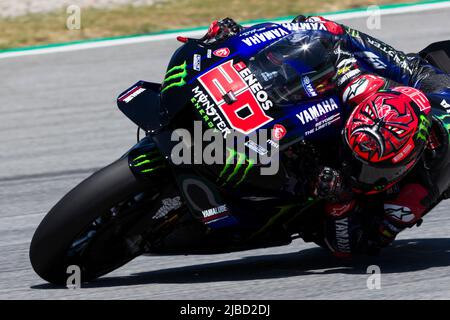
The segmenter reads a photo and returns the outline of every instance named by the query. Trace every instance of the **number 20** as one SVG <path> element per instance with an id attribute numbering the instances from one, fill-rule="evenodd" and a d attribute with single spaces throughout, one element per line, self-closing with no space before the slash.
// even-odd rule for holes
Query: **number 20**
<path id="1" fill-rule="evenodd" d="M 259 103 L 238 72 L 246 66 L 242 63 L 238 63 L 233 66 L 233 60 L 230 60 L 200 76 L 198 80 L 208 92 L 234 129 L 245 134 L 249 134 L 274 119 L 265 114 Z M 230 104 L 225 103 L 223 96 L 231 90 L 238 100 Z M 238 114 L 247 108 L 247 116 L 242 117 Z"/>

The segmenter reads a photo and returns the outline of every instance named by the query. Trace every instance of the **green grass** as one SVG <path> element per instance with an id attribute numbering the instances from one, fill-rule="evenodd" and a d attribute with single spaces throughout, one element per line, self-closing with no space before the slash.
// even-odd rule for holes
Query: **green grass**
<path id="1" fill-rule="evenodd" d="M 322 12 L 361 7 L 365 7 L 372 4 L 382 5 L 390 3 L 411 2 L 411 0 L 289 0 L 231 0 L 223 1 L 201 0 L 170 0 L 151 6 L 138 7 L 126 6 L 113 9 L 82 9 L 81 14 L 81 30 L 67 30 L 66 25 L 67 14 L 65 10 L 43 14 L 35 14 L 9 19 L 0 19 L 0 49 L 15 48 L 29 46 L 125 35 L 147 33 L 165 30 L 209 25 L 211 21 L 226 17 L 231 17 L 238 21 L 296 15 L 301 13 Z"/>

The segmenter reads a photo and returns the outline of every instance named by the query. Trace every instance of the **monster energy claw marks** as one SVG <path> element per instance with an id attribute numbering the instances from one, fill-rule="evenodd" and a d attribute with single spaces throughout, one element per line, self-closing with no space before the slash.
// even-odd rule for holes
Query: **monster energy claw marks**
<path id="1" fill-rule="evenodd" d="M 220 174 L 219 179 L 225 180 L 222 185 L 223 186 L 230 184 L 235 184 L 232 186 L 236 187 L 240 185 L 245 179 L 252 168 L 254 164 L 254 161 L 248 158 L 245 154 L 236 152 L 235 150 L 227 148 L 229 154 L 226 160 L 226 163 Z M 236 158 L 236 163 L 234 162 Z"/>
<path id="2" fill-rule="evenodd" d="M 187 64 L 185 60 L 184 63 L 173 67 L 166 72 L 166 74 L 161 92 L 162 93 L 171 88 L 184 86 L 186 83 L 185 79 L 187 75 Z"/>

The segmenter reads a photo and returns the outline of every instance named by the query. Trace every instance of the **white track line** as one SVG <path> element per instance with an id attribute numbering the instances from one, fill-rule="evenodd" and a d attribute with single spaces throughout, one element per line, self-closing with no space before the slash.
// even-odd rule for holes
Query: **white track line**
<path id="1" fill-rule="evenodd" d="M 175 36 L 182 34 L 183 36 L 192 37 L 203 35 L 207 29 L 203 28 L 194 31 L 184 32 L 176 31 L 164 34 L 141 36 L 108 40 L 102 40 L 91 42 L 63 45 L 62 46 L 33 49 L 0 53 L 0 59 L 24 56 L 45 54 L 61 52 L 66 52 L 89 49 L 106 47 L 139 43 L 161 41 L 170 39 L 174 39 Z M 450 1 L 444 2 L 425 4 L 420 4 L 396 8 L 388 8 L 380 10 L 382 15 L 402 14 L 414 12 L 420 12 L 445 8 L 450 8 Z M 344 20 L 367 17 L 373 13 L 373 11 L 368 11 L 351 12 L 322 15 L 332 20 Z M 288 21 L 275 21 L 279 23 L 286 22 Z"/>

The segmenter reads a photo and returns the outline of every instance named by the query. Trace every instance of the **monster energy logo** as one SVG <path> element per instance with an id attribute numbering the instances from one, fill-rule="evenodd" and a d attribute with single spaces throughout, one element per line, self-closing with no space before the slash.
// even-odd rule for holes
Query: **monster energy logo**
<path id="1" fill-rule="evenodd" d="M 419 131 L 418 129 L 417 138 L 419 139 L 421 139 L 426 142 L 429 131 L 429 129 L 431 124 L 427 117 L 423 115 L 421 115 L 420 118 Z"/>
<path id="2" fill-rule="evenodd" d="M 165 87 L 160 91 L 163 92 L 173 87 L 180 87 L 185 85 L 186 84 L 185 77 L 187 76 L 186 61 L 183 64 L 176 66 L 173 67 L 166 72 L 166 76 L 164 81 L 164 85 Z M 168 83 L 172 81 L 175 81 L 169 84 Z"/>
<path id="3" fill-rule="evenodd" d="M 443 122 L 443 125 L 449 135 L 449 140 L 450 138 L 450 115 L 446 114 L 442 114 L 444 115 L 439 115 L 435 116 L 442 122 Z"/>
<path id="4" fill-rule="evenodd" d="M 224 167 L 219 176 L 218 181 L 221 179 L 226 179 L 221 186 L 225 186 L 233 181 L 238 180 L 234 185 L 235 188 L 242 183 L 245 179 L 252 168 L 254 164 L 254 161 L 250 159 L 243 153 L 239 153 L 232 149 L 226 148 L 230 153 L 226 160 L 226 163 Z M 234 164 L 236 158 L 237 158 L 234 169 L 232 165 Z"/>
<path id="5" fill-rule="evenodd" d="M 151 152 L 143 154 L 138 156 L 132 160 L 131 166 L 137 169 L 142 173 L 150 173 L 154 171 L 165 167 L 164 158 L 159 154 L 157 150 L 152 150 Z"/>
<path id="6" fill-rule="evenodd" d="M 347 32 L 351 37 L 358 38 L 360 37 L 360 35 L 358 31 L 354 29 L 347 27 L 346 26 L 346 30 Z"/>

